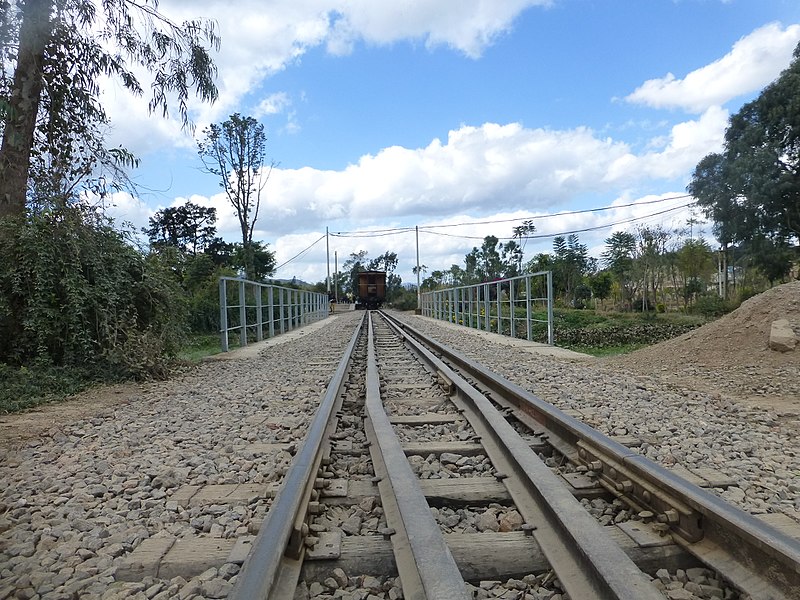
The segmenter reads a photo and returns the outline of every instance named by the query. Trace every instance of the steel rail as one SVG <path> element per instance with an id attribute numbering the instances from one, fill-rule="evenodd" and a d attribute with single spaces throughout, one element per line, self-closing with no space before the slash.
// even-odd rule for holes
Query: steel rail
<path id="1" fill-rule="evenodd" d="M 341 394 L 350 361 L 364 323 L 364 317 L 362 317 L 327 388 L 326 392 L 310 425 L 304 443 L 294 458 L 275 499 L 268 512 L 233 588 L 229 597 L 234 600 L 261 600 L 275 598 L 273 593 L 280 578 L 285 559 L 284 555 L 292 537 L 304 537 L 307 532 L 297 531 L 298 523 L 305 524 L 307 506 L 311 496 L 316 476 L 333 422 L 331 418 L 341 404 Z M 303 548 L 302 540 L 294 540 L 293 544 L 302 554 Z M 298 560 L 290 560 L 292 568 L 296 569 Z"/>
<path id="2" fill-rule="evenodd" d="M 669 530 L 674 540 L 702 562 L 724 574 L 725 578 L 752 597 L 767 600 L 800 599 L 800 542 L 779 530 L 678 476 L 643 456 L 605 436 L 519 386 L 404 323 L 395 320 L 399 328 L 424 341 L 429 347 L 501 397 L 509 401 L 577 450 L 577 458 L 600 476 L 600 482 L 614 494 L 638 508 L 652 510 Z"/>
<path id="3" fill-rule="evenodd" d="M 503 474 L 508 490 L 518 509 L 532 527 L 532 534 L 570 597 L 618 600 L 638 600 L 663 599 L 663 595 L 651 585 L 649 579 L 615 543 L 611 542 L 603 528 L 581 505 L 482 393 L 477 390 L 435 356 L 419 341 L 401 329 L 398 322 L 384 314 L 387 320 L 432 369 L 443 376 L 464 406 L 464 416 L 481 437 L 481 442 L 496 468 L 508 467 L 511 472 Z"/>
<path id="4" fill-rule="evenodd" d="M 395 531 L 391 539 L 404 596 L 408 600 L 470 600 L 464 581 L 429 506 L 383 406 L 380 391 L 380 381 L 374 344 L 374 326 L 370 317 L 368 327 L 367 375 L 365 404 L 367 417 L 364 422 L 371 443 L 370 448 L 377 476 L 385 474 L 378 483 L 388 527 Z"/>

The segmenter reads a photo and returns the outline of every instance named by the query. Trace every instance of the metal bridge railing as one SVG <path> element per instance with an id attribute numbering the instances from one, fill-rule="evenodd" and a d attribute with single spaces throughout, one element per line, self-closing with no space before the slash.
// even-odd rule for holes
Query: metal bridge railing
<path id="1" fill-rule="evenodd" d="M 247 346 L 248 337 L 257 341 L 273 337 L 304 325 L 309 324 L 327 317 L 329 313 L 329 300 L 326 294 L 301 290 L 230 277 L 219 277 L 220 328 L 221 346 L 223 353 L 229 350 L 229 332 L 238 332 L 240 346 Z"/>
<path id="2" fill-rule="evenodd" d="M 520 275 L 516 277 L 476 284 L 426 292 L 421 293 L 421 313 L 426 316 L 486 331 L 537 341 L 546 341 L 550 346 L 554 344 L 552 271 Z"/>

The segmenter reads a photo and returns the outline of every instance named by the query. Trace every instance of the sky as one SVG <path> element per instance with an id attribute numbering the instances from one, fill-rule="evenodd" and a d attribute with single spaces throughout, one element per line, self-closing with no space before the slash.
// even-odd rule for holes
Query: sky
<path id="1" fill-rule="evenodd" d="M 133 98 L 112 82 L 103 82 L 102 100 L 110 116 L 109 145 L 123 144 L 142 160 L 132 176 L 140 191 L 114 194 L 111 215 L 140 229 L 157 210 L 189 202 L 217 208 L 219 234 L 231 243 L 240 239 L 238 223 L 215 176 L 203 172 L 196 146 L 204 128 L 236 112 L 255 117 L 267 128 L 267 156 L 275 162 L 253 235 L 276 252 L 277 278 L 320 282 L 352 253 L 365 250 L 370 258 L 396 251 L 403 282 L 415 282 L 416 250 L 428 273 L 463 264 L 464 256 L 488 234 L 506 240 L 524 219 L 533 219 L 537 237 L 525 241 L 525 259 L 552 250 L 553 236 L 574 231 L 597 257 L 614 231 L 633 231 L 640 226 L 684 227 L 691 214 L 686 189 L 696 163 L 709 153 L 721 151 L 727 119 L 788 67 L 800 38 L 800 1 L 780 0 L 236 0 L 235 7 L 223 0 L 160 0 L 160 11 L 175 21 L 203 17 L 215 20 L 223 43 L 213 56 L 218 68 L 219 101 L 212 105 L 194 102 L 189 109 L 195 132 L 181 130 L 180 121 L 147 114 L 147 97 Z M 691 228 L 714 244 L 709 223 Z"/>

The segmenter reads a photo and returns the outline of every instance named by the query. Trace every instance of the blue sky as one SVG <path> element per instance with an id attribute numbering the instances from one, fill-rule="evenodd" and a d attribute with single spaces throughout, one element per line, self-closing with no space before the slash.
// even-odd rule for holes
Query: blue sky
<path id="1" fill-rule="evenodd" d="M 514 218 L 534 217 L 542 235 L 642 218 L 637 221 L 579 235 L 596 255 L 612 231 L 644 225 L 678 226 L 689 217 L 686 209 L 648 218 L 655 212 L 685 204 L 686 198 L 654 204 L 643 203 L 683 195 L 696 161 L 720 148 L 727 118 L 785 69 L 800 38 L 800 2 L 785 0 L 453 0 L 389 2 L 370 0 L 239 0 L 236 12 L 219 0 L 161 0 L 161 10 L 176 19 L 204 16 L 218 20 L 223 46 L 217 57 L 221 97 L 217 105 L 192 107 L 198 130 L 235 112 L 256 116 L 267 126 L 269 154 L 279 165 L 266 187 L 267 199 L 256 226 L 256 237 L 270 244 L 281 264 L 313 244 L 328 228 L 335 232 L 481 222 L 447 229 L 448 238 L 426 230 L 420 235 L 421 262 L 431 269 L 448 269 L 485 235 L 510 236 Z M 114 214 L 143 227 L 154 210 L 189 200 L 218 208 L 220 233 L 235 242 L 238 229 L 214 178 L 202 173 L 192 137 L 181 132 L 177 123 L 146 115 L 145 100 L 129 98 L 108 85 L 104 97 L 112 119 L 114 142 L 127 145 L 143 159 L 134 177 L 144 188 L 138 198 L 118 194 Z M 386 237 L 331 237 L 331 249 L 343 260 L 351 251 L 367 250 L 371 256 L 395 250 L 400 258 L 400 274 L 410 282 L 415 250 L 413 233 Z M 324 240 L 281 269 L 276 276 L 318 281 L 326 277 Z M 609 211 L 540 219 L 545 215 L 596 207 L 641 203 Z M 526 257 L 551 248 L 552 237 L 529 241 Z"/>

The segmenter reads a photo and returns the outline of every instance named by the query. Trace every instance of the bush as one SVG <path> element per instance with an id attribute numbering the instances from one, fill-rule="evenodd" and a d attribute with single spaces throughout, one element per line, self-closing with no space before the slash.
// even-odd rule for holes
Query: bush
<path id="1" fill-rule="evenodd" d="M 608 326 L 591 328 L 569 329 L 556 327 L 554 333 L 557 345 L 589 347 L 596 348 L 637 344 L 652 344 L 681 335 L 698 326 L 693 324 L 678 324 L 654 322 L 650 323 L 642 323 L 626 325 L 613 324 Z"/>
<path id="2" fill-rule="evenodd" d="M 16 367 L 37 363 L 86 370 L 91 376 L 108 379 L 165 375 L 166 358 L 177 350 L 182 340 L 185 305 L 180 287 L 171 273 L 156 257 L 146 258 L 104 219 L 85 207 L 68 206 L 18 219 L 7 219 L 0 226 L 0 362 Z"/>
<path id="3" fill-rule="evenodd" d="M 416 290 L 411 290 L 405 289 L 388 304 L 396 310 L 406 311 L 415 310 L 417 307 L 417 295 Z"/>
<path id="4" fill-rule="evenodd" d="M 27 367 L 12 367 L 0 362 L 0 414 L 18 411 L 53 400 L 59 399 L 84 389 L 91 380 L 91 375 L 82 370 L 73 368 L 54 367 L 46 362 L 38 361 Z"/>
<path id="5" fill-rule="evenodd" d="M 719 317 L 733 310 L 733 306 L 727 301 L 718 295 L 714 294 L 699 296 L 694 304 L 690 308 L 690 312 L 707 317 Z"/>

